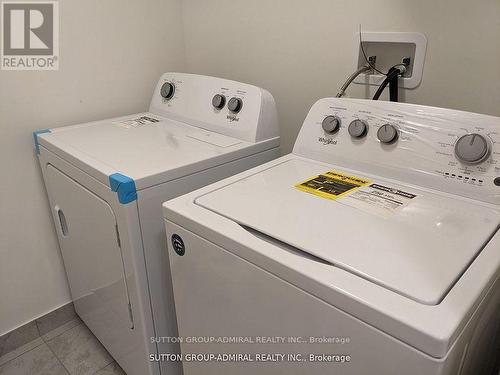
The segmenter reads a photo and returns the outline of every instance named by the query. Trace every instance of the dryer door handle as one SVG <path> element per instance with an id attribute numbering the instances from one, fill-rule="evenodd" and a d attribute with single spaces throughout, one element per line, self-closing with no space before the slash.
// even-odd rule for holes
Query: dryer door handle
<path id="1" fill-rule="evenodd" d="M 68 226 L 66 218 L 64 214 L 64 213 L 60 207 L 56 205 L 55 208 L 56 213 L 59 221 L 61 232 L 63 237 L 68 237 L 69 233 L 68 230 Z"/>

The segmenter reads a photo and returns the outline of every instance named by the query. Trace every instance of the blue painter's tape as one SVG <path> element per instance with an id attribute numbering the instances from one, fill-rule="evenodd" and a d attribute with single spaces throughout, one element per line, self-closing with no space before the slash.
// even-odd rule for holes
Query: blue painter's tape
<path id="1" fill-rule="evenodd" d="M 33 136 L 35 145 L 35 149 L 37 154 L 40 154 L 40 148 L 38 139 L 38 135 L 41 134 L 47 133 L 51 133 L 52 132 L 48 129 L 42 129 L 44 130 L 40 130 L 33 132 Z"/>
<path id="2" fill-rule="evenodd" d="M 115 173 L 109 176 L 110 186 L 112 191 L 117 192 L 118 198 L 120 203 L 125 204 L 129 203 L 137 199 L 137 193 L 135 183 L 133 179 L 127 176 L 123 175 L 119 173 Z"/>

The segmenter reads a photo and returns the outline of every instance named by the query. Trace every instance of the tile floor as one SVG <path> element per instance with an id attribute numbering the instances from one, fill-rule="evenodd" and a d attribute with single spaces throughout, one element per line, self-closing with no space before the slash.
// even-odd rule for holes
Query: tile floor
<path id="1" fill-rule="evenodd" d="M 76 317 L 63 325 L 51 330 L 40 328 L 41 324 L 37 325 L 41 333 L 39 337 L 11 351 L 4 354 L 0 357 L 0 375 L 126 375 L 123 371 L 114 361 L 110 355 L 84 324 Z"/>

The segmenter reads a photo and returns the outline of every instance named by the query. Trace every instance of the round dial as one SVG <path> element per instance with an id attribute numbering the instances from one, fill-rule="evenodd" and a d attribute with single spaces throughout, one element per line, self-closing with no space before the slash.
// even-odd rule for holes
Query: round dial
<path id="1" fill-rule="evenodd" d="M 226 99 L 224 95 L 218 94 L 216 94 L 212 99 L 212 103 L 213 107 L 220 110 L 221 109 L 225 106 Z"/>
<path id="2" fill-rule="evenodd" d="M 476 164 L 480 163 L 486 159 L 489 155 L 490 147 L 489 143 L 486 137 L 479 134 L 474 133 L 472 134 L 467 134 L 463 136 L 456 142 L 455 147 L 455 154 L 458 159 L 463 162 L 469 164 Z"/>
<path id="3" fill-rule="evenodd" d="M 168 100 L 170 99 L 174 96 L 175 90 L 175 86 L 173 83 L 167 82 L 163 84 L 161 88 L 160 93 L 162 97 Z"/>
<path id="4" fill-rule="evenodd" d="M 229 100 L 228 104 L 228 108 L 231 112 L 236 113 L 238 113 L 241 109 L 243 105 L 243 103 L 241 99 L 239 98 L 233 97 Z"/>
<path id="5" fill-rule="evenodd" d="M 325 117 L 325 118 L 322 122 L 322 127 L 325 132 L 331 134 L 336 132 L 339 130 L 341 121 L 338 117 L 332 115 Z"/>
<path id="6" fill-rule="evenodd" d="M 377 133 L 377 138 L 378 136 L 379 141 L 385 144 L 389 144 L 395 142 L 398 138 L 399 135 L 396 127 L 390 124 L 385 124 L 380 127 Z"/>
<path id="7" fill-rule="evenodd" d="M 368 126 L 366 122 L 358 119 L 352 121 L 349 125 L 348 130 L 349 134 L 354 138 L 361 138 L 365 136 L 366 136 L 368 130 Z"/>

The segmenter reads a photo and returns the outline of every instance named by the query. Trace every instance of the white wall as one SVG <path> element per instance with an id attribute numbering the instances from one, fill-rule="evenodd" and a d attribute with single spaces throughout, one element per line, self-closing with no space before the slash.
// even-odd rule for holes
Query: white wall
<path id="1" fill-rule="evenodd" d="M 57 307 L 70 301 L 66 279 L 39 170 L 33 150 L 32 131 L 147 110 L 155 82 L 164 71 L 184 70 L 184 55 L 181 24 L 181 0 L 124 1 L 120 0 L 60 0 L 60 70 L 55 72 L 38 72 L 0 71 L 0 331 L 0 335 Z"/>
<path id="2" fill-rule="evenodd" d="M 454 108 L 496 115 L 500 114 L 500 1 L 496 0 L 379 0 L 316 0 L 312 1 L 296 0 L 183 0 L 183 17 L 188 71 L 209 74 L 252 83 L 269 89 L 277 101 L 280 118 L 284 151 L 290 151 L 301 124 L 313 102 L 320 97 L 334 96 L 345 79 L 352 71 L 353 36 L 361 23 L 364 31 L 415 31 L 424 33 L 429 38 L 423 81 L 418 89 L 406 93 L 407 102 Z M 365 91 L 359 85 L 349 93 L 356 97 L 364 97 Z"/>

